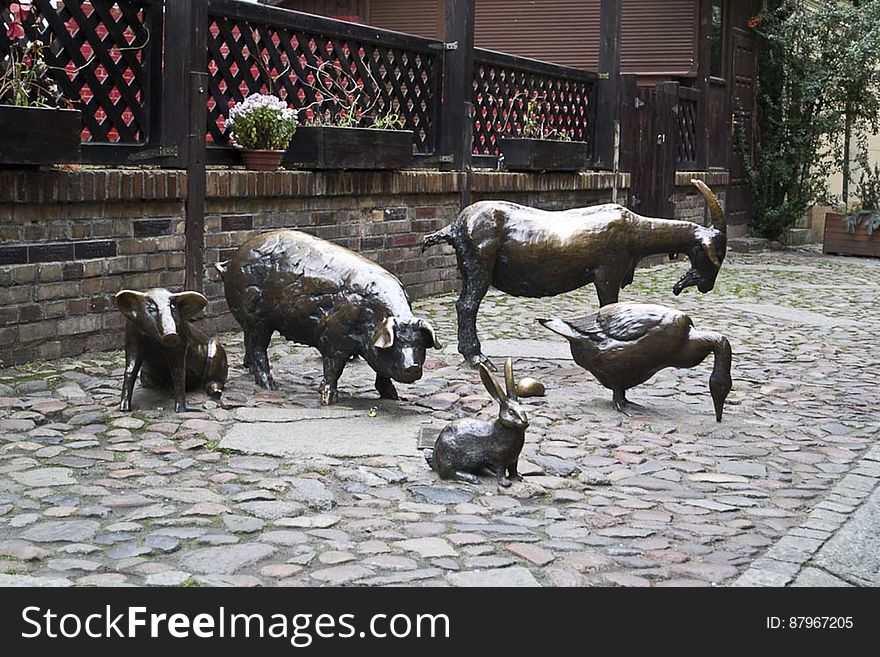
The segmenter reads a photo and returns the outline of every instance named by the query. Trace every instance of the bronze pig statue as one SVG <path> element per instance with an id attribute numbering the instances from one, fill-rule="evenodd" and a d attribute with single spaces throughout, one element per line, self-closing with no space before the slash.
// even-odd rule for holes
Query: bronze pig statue
<path id="1" fill-rule="evenodd" d="M 187 412 L 185 391 L 204 385 L 205 392 L 214 399 L 219 398 L 227 381 L 228 368 L 225 350 L 215 338 L 210 338 L 188 321 L 207 306 L 207 299 L 199 293 L 190 291 L 172 293 L 165 289 L 157 288 L 141 292 L 123 289 L 115 297 L 117 308 L 127 319 L 125 333 L 125 352 L 126 360 L 120 410 L 125 412 L 130 411 L 133 388 L 139 372 L 143 384 L 149 387 L 169 387 L 173 389 L 176 412 Z"/>
<path id="2" fill-rule="evenodd" d="M 600 306 L 617 302 L 620 289 L 632 282 L 636 265 L 644 257 L 654 254 L 687 254 L 692 266 L 672 288 L 676 296 L 686 287 L 696 285 L 703 294 L 712 289 L 726 253 L 726 219 L 717 198 L 701 180 L 691 180 L 707 201 L 713 224 L 707 227 L 690 222 L 643 217 L 618 204 L 607 204 L 556 212 L 544 211 L 502 201 L 482 201 L 466 207 L 452 224 L 423 238 L 422 250 L 443 242 L 453 245 L 462 279 L 462 288 L 457 303 L 459 352 L 473 365 L 486 361 L 476 332 L 476 319 L 480 304 L 490 285 L 506 293 L 523 297 L 546 297 L 568 292 L 590 283 L 596 285 Z"/>
<path id="3" fill-rule="evenodd" d="M 430 323 L 413 316 L 406 292 L 398 279 L 379 265 L 343 247 L 296 230 L 275 230 L 255 236 L 240 246 L 230 260 L 216 265 L 224 281 L 225 295 L 231 312 L 244 331 L 245 364 L 261 388 L 275 389 L 266 351 L 275 330 L 286 338 L 318 349 L 322 356 L 324 375 L 320 388 L 321 404 L 331 404 L 337 400 L 337 382 L 347 362 L 355 355 L 362 356 L 376 373 L 375 386 L 382 398 L 399 399 L 392 380 L 409 384 L 421 378 L 427 347 L 442 348 Z"/>

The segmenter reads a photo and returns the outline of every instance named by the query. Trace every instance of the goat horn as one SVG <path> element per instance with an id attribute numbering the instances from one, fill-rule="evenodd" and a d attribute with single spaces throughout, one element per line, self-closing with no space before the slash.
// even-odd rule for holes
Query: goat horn
<path id="1" fill-rule="evenodd" d="M 692 179 L 690 183 L 694 184 L 704 197 L 709 209 L 712 220 L 712 226 L 721 232 L 726 234 L 726 230 L 727 226 L 725 214 L 716 196 L 706 184 L 702 180 L 696 179 Z"/>

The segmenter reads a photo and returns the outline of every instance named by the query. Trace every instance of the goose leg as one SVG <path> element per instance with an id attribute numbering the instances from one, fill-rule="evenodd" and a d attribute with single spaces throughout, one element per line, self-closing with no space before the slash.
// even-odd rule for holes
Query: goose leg
<path id="1" fill-rule="evenodd" d="M 626 409 L 645 410 L 645 406 L 627 400 L 625 394 L 626 391 L 622 389 L 615 389 L 613 392 L 613 404 L 616 410 L 626 415 L 630 415 L 626 411 Z"/>

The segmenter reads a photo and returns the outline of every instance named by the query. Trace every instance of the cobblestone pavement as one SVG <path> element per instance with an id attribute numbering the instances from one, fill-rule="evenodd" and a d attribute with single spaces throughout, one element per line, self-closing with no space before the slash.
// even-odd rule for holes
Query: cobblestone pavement
<path id="1" fill-rule="evenodd" d="M 836 535 L 876 487 L 880 473 L 877 450 L 869 451 L 880 426 L 877 337 L 880 333 L 880 261 L 822 257 L 813 251 L 730 255 L 713 293 L 672 296 L 671 288 L 685 263 L 640 270 L 622 298 L 664 303 L 690 312 L 697 326 L 726 332 L 734 348 L 734 385 L 722 424 L 715 423 L 707 383 L 712 359 L 692 370 L 664 372 L 629 394 L 645 408 L 628 417 L 612 411 L 609 393 L 571 362 L 565 345 L 533 320 L 546 315 L 575 316 L 597 307 L 593 288 L 545 300 L 522 300 L 491 293 L 481 313 L 481 334 L 491 355 L 513 354 L 518 377 L 532 376 L 547 384 L 547 397 L 525 400 L 531 421 L 520 464 L 527 481 L 504 491 L 488 478 L 480 487 L 439 481 L 418 452 L 450 418 L 471 414 L 494 417 L 496 408 L 455 352 L 453 296 L 423 300 L 415 305 L 433 320 L 448 347 L 430 355 L 422 381 L 399 389 L 406 402 L 377 401 L 370 370 L 362 361 L 350 364 L 340 384 L 340 404 L 327 410 L 318 407 L 319 362 L 314 351 L 276 340 L 270 352 L 279 392 L 258 392 L 241 368 L 241 334 L 224 335 L 233 366 L 228 390 L 219 406 L 198 395 L 189 395 L 196 412 L 176 416 L 167 397 L 137 387 L 131 415 L 117 412 L 123 356 L 117 352 L 0 370 L 0 584 L 153 585 L 659 585 L 839 583 L 823 578 L 823 548 L 834 551 Z"/>

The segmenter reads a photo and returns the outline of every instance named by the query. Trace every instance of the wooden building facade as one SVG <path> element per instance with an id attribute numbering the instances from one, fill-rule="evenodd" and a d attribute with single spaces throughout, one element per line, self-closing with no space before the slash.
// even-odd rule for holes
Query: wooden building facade
<path id="1" fill-rule="evenodd" d="M 763 0 L 620 0 L 620 72 L 638 75 L 638 85 L 646 87 L 670 80 L 697 90 L 705 106 L 705 169 L 730 171 L 730 183 L 727 194 L 727 208 L 732 224 L 746 223 L 751 215 L 748 186 L 741 156 L 735 147 L 737 125 L 742 125 L 747 146 L 752 149 L 755 137 L 752 127 L 756 96 L 756 41 L 748 21 L 762 10 Z M 599 59 L 601 0 L 475 0 L 474 46 L 588 70 L 598 70 Z M 446 28 L 446 0 L 263 0 L 270 4 L 443 40 Z"/>

